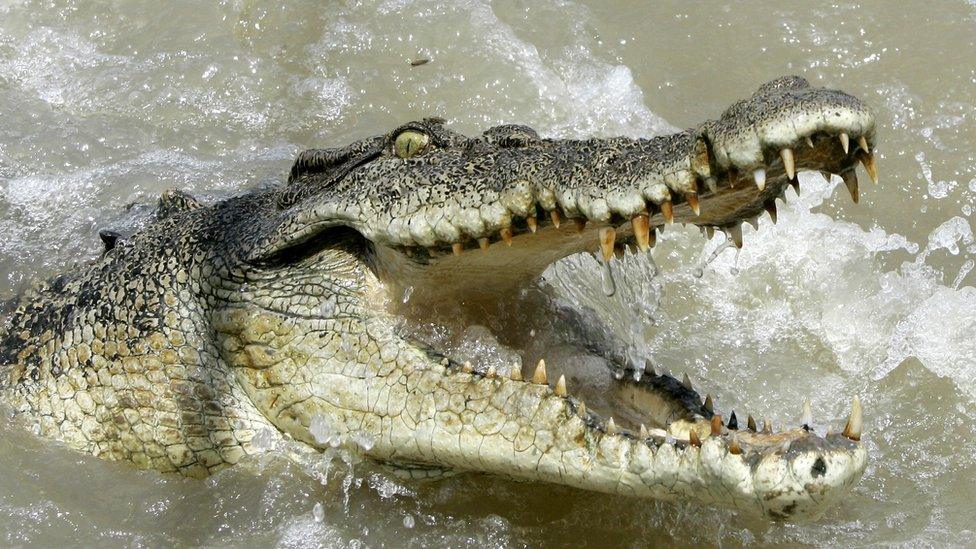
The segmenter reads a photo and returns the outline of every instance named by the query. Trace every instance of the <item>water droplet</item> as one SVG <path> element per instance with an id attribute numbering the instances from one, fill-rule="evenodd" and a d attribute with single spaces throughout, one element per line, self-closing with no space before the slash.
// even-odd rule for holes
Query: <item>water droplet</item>
<path id="1" fill-rule="evenodd" d="M 616 288 L 612 272 L 609 261 L 601 261 L 602 269 L 602 289 L 605 295 L 609 297 L 614 295 L 616 291 Z"/>
<path id="2" fill-rule="evenodd" d="M 351 440 L 355 443 L 364 451 L 368 452 L 375 444 L 375 437 L 365 432 L 359 431 L 351 436 Z"/>
<path id="3" fill-rule="evenodd" d="M 965 278 L 973 269 L 976 265 L 976 261 L 972 259 L 968 259 L 962 266 L 954 281 L 952 286 L 957 289 L 959 288 Z"/>
<path id="4" fill-rule="evenodd" d="M 317 502 L 313 508 L 313 517 L 316 522 L 320 523 L 324 521 L 324 508 L 321 502 Z"/>
<path id="5" fill-rule="evenodd" d="M 328 318 L 332 318 L 334 314 L 337 303 L 335 296 L 329 296 L 321 301 L 320 306 L 319 312 L 321 317 Z"/>

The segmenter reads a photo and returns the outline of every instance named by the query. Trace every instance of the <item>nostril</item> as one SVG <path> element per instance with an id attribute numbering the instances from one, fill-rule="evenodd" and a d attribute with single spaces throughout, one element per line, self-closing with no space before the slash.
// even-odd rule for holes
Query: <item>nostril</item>
<path id="1" fill-rule="evenodd" d="M 818 457 L 813 464 L 811 470 L 811 476 L 814 478 L 818 478 L 824 476 L 826 472 L 827 467 L 825 462 L 822 457 Z"/>

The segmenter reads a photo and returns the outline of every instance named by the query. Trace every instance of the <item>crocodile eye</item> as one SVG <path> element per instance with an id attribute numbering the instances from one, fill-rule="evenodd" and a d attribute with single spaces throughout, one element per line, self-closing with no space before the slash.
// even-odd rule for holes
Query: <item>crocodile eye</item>
<path id="1" fill-rule="evenodd" d="M 406 130 L 396 136 L 394 144 L 394 151 L 397 156 L 401 158 L 410 158 L 423 152 L 429 144 L 431 138 L 426 134 L 421 132 L 410 130 Z"/>

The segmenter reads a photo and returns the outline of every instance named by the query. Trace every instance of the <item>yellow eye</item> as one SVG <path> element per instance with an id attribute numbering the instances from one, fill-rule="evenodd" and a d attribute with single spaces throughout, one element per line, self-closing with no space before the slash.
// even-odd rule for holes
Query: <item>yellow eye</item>
<path id="1" fill-rule="evenodd" d="M 394 151 L 397 156 L 401 158 L 410 158 L 419 154 L 425 150 L 429 144 L 430 140 L 428 134 L 410 130 L 406 130 L 397 135 L 394 144 Z"/>

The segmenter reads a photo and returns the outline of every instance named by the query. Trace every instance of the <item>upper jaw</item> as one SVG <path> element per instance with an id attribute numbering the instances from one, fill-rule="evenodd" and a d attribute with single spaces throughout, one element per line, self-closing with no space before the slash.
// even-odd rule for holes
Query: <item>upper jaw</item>
<path id="1" fill-rule="evenodd" d="M 857 99 L 838 91 L 811 87 L 799 77 L 785 77 L 763 85 L 752 97 L 734 104 L 717 120 L 708 121 L 697 128 L 658 138 L 631 140 L 622 138 L 578 141 L 545 141 L 538 149 L 537 157 L 528 156 L 535 168 L 523 169 L 520 163 L 498 192 L 480 191 L 477 202 L 466 208 L 463 200 L 441 203 L 418 209 L 411 217 L 376 223 L 362 222 L 361 229 L 369 239 L 391 246 L 458 255 L 466 250 L 501 243 L 508 245 L 518 236 L 533 234 L 541 227 L 569 224 L 594 228 L 611 225 L 622 235 L 634 235 L 637 244 L 644 249 L 651 243 L 650 230 L 675 222 L 730 229 L 768 210 L 800 170 L 813 170 L 854 179 L 852 192 L 856 192 L 855 166 L 861 161 L 872 179 L 877 180 L 873 159 L 875 131 L 873 114 Z"/>
<path id="2" fill-rule="evenodd" d="M 592 228 L 611 226 L 622 235 L 631 235 L 641 249 L 650 246 L 653 229 L 676 221 L 726 230 L 734 237 L 739 224 L 769 210 L 798 170 L 817 170 L 842 175 L 856 193 L 855 164 L 863 163 L 872 179 L 876 178 L 873 159 L 874 117 L 859 100 L 842 92 L 811 87 L 799 77 L 785 77 L 766 84 L 749 98 L 734 104 L 718 119 L 672 135 L 648 139 L 546 140 L 530 134 L 507 140 L 487 131 L 485 137 L 470 139 L 425 121 L 441 146 L 413 159 L 392 158 L 379 137 L 346 147 L 373 151 L 360 158 L 345 150 L 311 151 L 300 156 L 286 192 L 307 197 L 285 210 L 281 224 L 251 252 L 256 257 L 307 239 L 332 226 L 348 226 L 379 246 L 406 251 L 417 257 L 456 254 L 511 242 L 546 225 L 585 224 Z M 318 155 L 350 160 L 325 175 L 310 170 L 308 158 Z"/>

